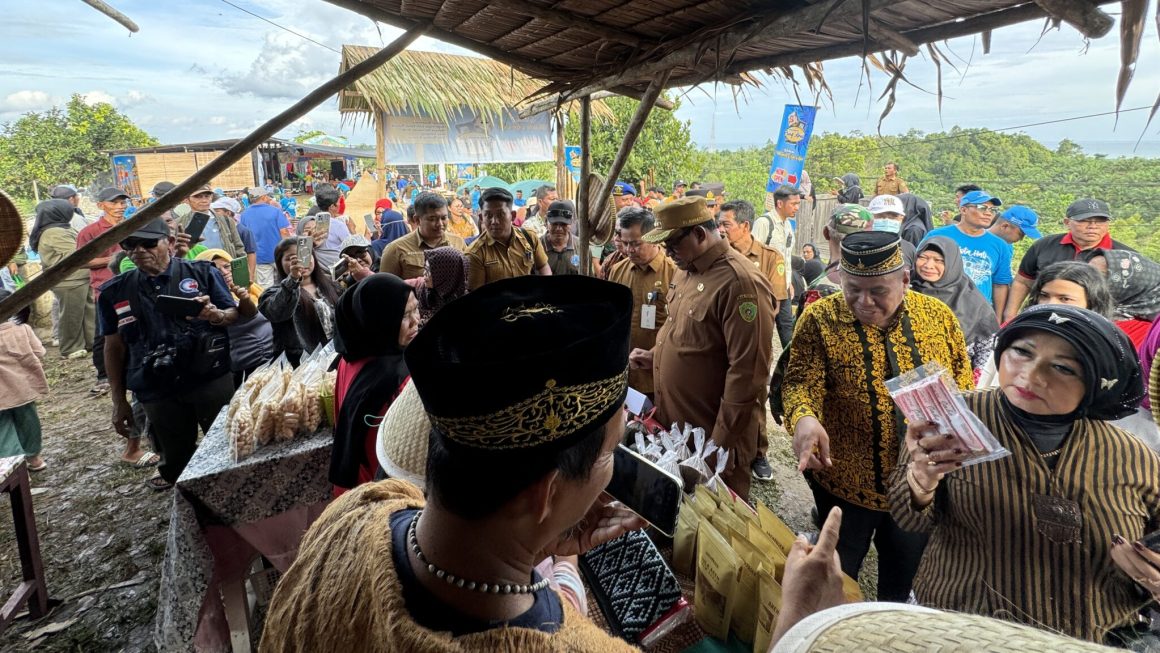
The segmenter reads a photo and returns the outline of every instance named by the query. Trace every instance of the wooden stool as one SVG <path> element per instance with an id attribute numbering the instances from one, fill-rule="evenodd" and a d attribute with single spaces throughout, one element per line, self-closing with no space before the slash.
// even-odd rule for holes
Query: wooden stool
<path id="1" fill-rule="evenodd" d="M 23 456 L 0 459 L 0 492 L 8 493 L 10 497 L 16 538 L 22 569 L 23 580 L 0 610 L 0 633 L 2 633 L 23 605 L 27 604 L 30 617 L 36 619 L 46 615 L 48 608 L 48 597 L 33 510 L 28 471 Z"/>

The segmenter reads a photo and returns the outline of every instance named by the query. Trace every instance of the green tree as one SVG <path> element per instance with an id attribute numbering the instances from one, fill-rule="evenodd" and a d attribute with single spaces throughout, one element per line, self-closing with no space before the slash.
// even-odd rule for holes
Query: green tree
<path id="1" fill-rule="evenodd" d="M 44 189 L 60 183 L 88 184 L 95 176 L 110 168 L 108 152 L 112 150 L 157 145 L 157 140 L 133 124 L 131 120 L 107 103 L 87 104 L 81 96 L 74 94 L 64 109 L 56 107 L 44 112 L 28 112 L 13 122 L 0 124 L 0 186 L 19 199 L 27 200 L 33 196 L 33 180 Z"/>
<path id="2" fill-rule="evenodd" d="M 304 143 L 310 139 L 313 138 L 326 135 L 325 131 L 314 129 L 316 130 L 307 130 L 303 128 L 300 128 L 297 134 L 291 139 L 295 142 L 300 143 Z M 370 149 L 374 148 L 373 144 Z"/>

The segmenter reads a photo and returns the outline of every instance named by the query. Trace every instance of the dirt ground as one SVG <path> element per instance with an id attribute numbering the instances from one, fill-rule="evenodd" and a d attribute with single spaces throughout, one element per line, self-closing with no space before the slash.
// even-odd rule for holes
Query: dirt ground
<path id="1" fill-rule="evenodd" d="M 59 602 L 46 617 L 32 622 L 25 616 L 12 623 L 0 637 L 1 651 L 151 651 L 160 570 L 172 497 L 169 492 L 153 492 L 142 483 L 154 470 L 133 468 L 118 461 L 123 441 L 112 429 L 109 397 L 90 398 L 88 391 L 94 380 L 89 360 L 68 361 L 60 359 L 55 348 L 49 346 L 45 364 L 52 397 L 38 405 L 43 427 L 44 457 L 50 468 L 32 476 L 35 513 L 50 597 Z M 771 426 L 769 456 L 776 475 L 770 483 L 753 483 L 754 497 L 768 504 L 797 532 L 813 530 L 809 512 L 814 500 L 797 470 L 786 432 Z M 0 505 L 0 580 L 5 588 L 14 588 L 20 581 L 20 567 L 8 508 Z M 872 597 L 877 565 L 872 552 L 862 576 L 863 591 Z"/>

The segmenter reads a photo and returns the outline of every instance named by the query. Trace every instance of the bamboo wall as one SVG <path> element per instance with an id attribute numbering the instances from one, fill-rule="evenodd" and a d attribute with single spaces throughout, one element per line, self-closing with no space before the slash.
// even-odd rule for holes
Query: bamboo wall
<path id="1" fill-rule="evenodd" d="M 136 154 L 137 170 L 143 192 L 147 192 L 159 181 L 168 181 L 179 183 L 222 154 L 224 151 L 206 152 L 142 153 Z M 240 160 L 210 182 L 212 187 L 227 189 L 239 189 L 256 185 L 253 166 L 253 154 Z"/>

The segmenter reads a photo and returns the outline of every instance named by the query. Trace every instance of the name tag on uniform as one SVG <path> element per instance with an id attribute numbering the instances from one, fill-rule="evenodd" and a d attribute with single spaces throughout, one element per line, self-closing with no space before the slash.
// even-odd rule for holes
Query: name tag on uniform
<path id="1" fill-rule="evenodd" d="M 641 306 L 641 328 L 651 330 L 656 329 L 656 323 L 657 309 L 656 305 L 646 304 Z"/>

